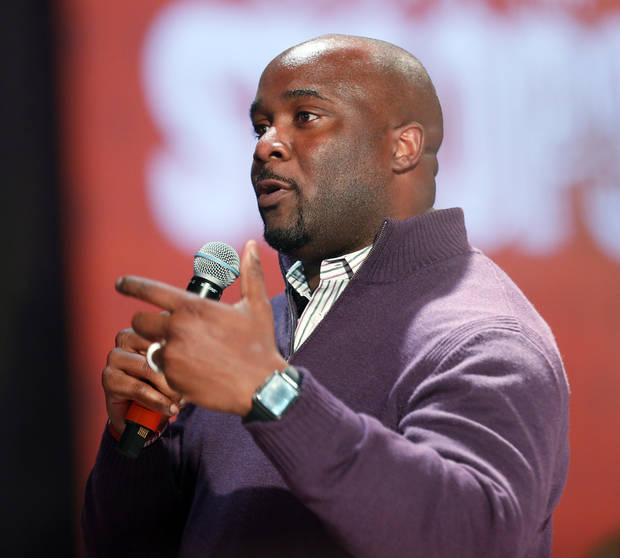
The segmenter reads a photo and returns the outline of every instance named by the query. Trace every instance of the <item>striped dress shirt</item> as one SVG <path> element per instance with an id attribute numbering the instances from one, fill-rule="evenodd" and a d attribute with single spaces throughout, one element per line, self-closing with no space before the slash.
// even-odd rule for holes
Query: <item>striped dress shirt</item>
<path id="1" fill-rule="evenodd" d="M 302 298 L 308 301 L 298 321 L 295 333 L 294 344 L 294 351 L 305 341 L 332 306 L 353 276 L 363 263 L 371 250 L 372 244 L 360 250 L 335 258 L 323 260 L 320 269 L 320 280 L 316 290 L 312 292 L 306 278 L 302 262 L 296 261 L 286 274 L 286 280 Z"/>

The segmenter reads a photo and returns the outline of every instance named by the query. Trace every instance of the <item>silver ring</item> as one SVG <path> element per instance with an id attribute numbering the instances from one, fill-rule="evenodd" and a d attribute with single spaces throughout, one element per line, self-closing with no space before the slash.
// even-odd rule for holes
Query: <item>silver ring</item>
<path id="1" fill-rule="evenodd" d="M 153 342 L 148 348 L 146 355 L 146 359 L 148 364 L 154 371 L 159 372 L 164 372 L 159 367 L 154 361 L 152 357 L 155 352 L 163 347 L 163 344 L 159 342 Z"/>

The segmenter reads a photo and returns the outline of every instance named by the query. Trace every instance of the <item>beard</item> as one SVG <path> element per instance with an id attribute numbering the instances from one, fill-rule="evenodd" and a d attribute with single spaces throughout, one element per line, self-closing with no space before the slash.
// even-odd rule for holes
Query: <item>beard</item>
<path id="1" fill-rule="evenodd" d="M 295 221 L 291 226 L 285 227 L 268 227 L 265 221 L 263 236 L 268 245 L 279 252 L 287 254 L 297 251 L 306 245 L 310 240 L 310 236 L 305 223 L 303 211 L 298 206 L 297 217 Z"/>

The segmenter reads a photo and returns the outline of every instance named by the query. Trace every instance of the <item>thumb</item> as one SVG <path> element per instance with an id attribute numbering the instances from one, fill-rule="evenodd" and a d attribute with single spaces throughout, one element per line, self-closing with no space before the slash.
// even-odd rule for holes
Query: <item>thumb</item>
<path id="1" fill-rule="evenodd" d="M 240 285 L 241 297 L 251 303 L 268 300 L 267 293 L 256 242 L 250 239 L 245 245 L 242 253 L 240 265 Z"/>

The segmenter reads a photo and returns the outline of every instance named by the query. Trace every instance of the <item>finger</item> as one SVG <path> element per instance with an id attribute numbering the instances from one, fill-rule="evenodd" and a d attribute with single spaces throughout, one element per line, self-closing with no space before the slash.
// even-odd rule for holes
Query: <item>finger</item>
<path id="1" fill-rule="evenodd" d="M 168 385 L 165 377 L 154 370 L 147 364 L 146 358 L 139 354 L 117 348 L 111 350 L 108 356 L 108 367 L 119 370 L 127 375 L 142 381 L 151 383 L 158 389 L 168 395 L 174 395 L 174 391 Z"/>
<path id="2" fill-rule="evenodd" d="M 115 346 L 124 350 L 143 354 L 147 351 L 151 341 L 139 335 L 131 328 L 123 329 L 116 335 Z"/>
<path id="3" fill-rule="evenodd" d="M 168 416 L 178 413 L 178 404 L 174 403 L 180 399 L 178 394 L 173 397 L 169 397 L 154 387 L 145 382 L 125 374 L 120 370 L 108 367 L 103 371 L 102 380 L 103 386 L 106 393 L 110 393 L 110 402 L 114 404 L 123 401 L 134 401 L 145 407 Z M 176 404 L 176 409 L 172 407 Z"/>
<path id="4" fill-rule="evenodd" d="M 136 298 L 155 305 L 166 310 L 172 311 L 179 307 L 188 296 L 186 291 L 159 281 L 133 276 L 123 276 L 118 279 L 116 283 L 116 290 L 122 294 Z"/>
<path id="5" fill-rule="evenodd" d="M 240 268 L 240 284 L 241 296 L 251 302 L 264 301 L 268 300 L 267 293 L 256 242 L 250 239 L 245 245 L 242 254 Z"/>
<path id="6" fill-rule="evenodd" d="M 139 335 L 148 340 L 154 341 L 162 339 L 167 336 L 168 328 L 168 323 L 171 315 L 167 313 L 139 312 L 132 317 L 132 327 Z"/>
<path id="7" fill-rule="evenodd" d="M 133 378 L 142 383 L 147 383 L 162 394 L 174 401 L 179 400 L 181 396 L 177 391 L 172 389 L 167 382 L 164 375 L 153 370 L 148 364 L 144 356 L 129 352 L 117 348 L 112 350 L 109 354 L 108 359 L 108 368 L 113 371 L 117 371 L 125 376 Z"/>

